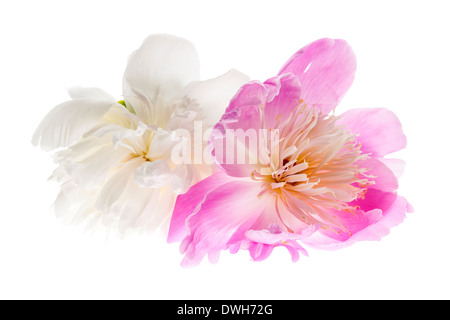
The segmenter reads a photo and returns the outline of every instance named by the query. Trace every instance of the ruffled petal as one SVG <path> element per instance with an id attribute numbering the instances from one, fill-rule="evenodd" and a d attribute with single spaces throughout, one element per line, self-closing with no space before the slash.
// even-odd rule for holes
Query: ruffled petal
<path id="1" fill-rule="evenodd" d="M 93 152 L 87 153 L 78 161 L 74 161 L 67 164 L 67 166 L 74 178 L 80 186 L 87 188 L 96 188 L 102 185 L 110 172 L 112 168 L 118 167 L 118 166 L 129 158 L 129 150 L 123 147 L 115 148 L 111 145 L 106 144 L 98 148 Z"/>
<path id="2" fill-rule="evenodd" d="M 246 239 L 241 242 L 240 249 L 248 250 L 253 261 L 262 261 L 269 257 L 275 247 L 285 247 L 291 255 L 292 261 L 295 262 L 299 260 L 299 252 L 307 256 L 307 252 L 297 241 L 311 234 L 306 228 L 301 234 L 297 234 L 284 231 L 278 224 L 272 223 L 266 229 L 260 230 L 247 230 L 245 233 Z M 235 252 L 236 248 L 232 246 L 231 252 Z"/>
<path id="3" fill-rule="evenodd" d="M 227 182 L 229 182 L 233 180 L 222 171 L 218 171 L 194 185 L 184 194 L 178 195 L 171 221 L 167 241 L 170 243 L 176 242 L 182 240 L 186 235 L 186 219 L 192 214 L 196 213 L 207 194 Z"/>
<path id="4" fill-rule="evenodd" d="M 302 238 L 302 235 L 288 232 L 282 230 L 280 226 L 276 224 L 270 224 L 267 229 L 259 230 L 253 230 L 251 229 L 245 232 L 246 238 L 251 241 L 266 244 L 279 244 L 291 240 L 298 240 Z"/>
<path id="5" fill-rule="evenodd" d="M 229 239 L 234 236 L 236 231 L 240 229 L 242 241 L 245 237 L 243 225 L 250 227 L 259 216 L 265 207 L 265 196 L 261 200 L 257 197 L 259 190 L 259 185 L 251 181 L 234 181 L 225 184 L 219 187 L 207 194 L 197 213 L 190 216 L 186 221 L 188 232 L 180 247 L 185 256 L 182 262 L 182 266 L 191 266 L 200 263 L 204 256 L 210 253 L 228 249 L 229 245 Z"/>
<path id="6" fill-rule="evenodd" d="M 253 261 L 262 261 L 268 258 L 271 254 L 275 246 L 262 243 L 254 242 L 249 242 L 247 246 L 250 256 L 251 257 Z"/>
<path id="7" fill-rule="evenodd" d="M 405 169 L 406 163 L 405 161 L 401 159 L 391 158 L 378 158 L 377 160 L 381 162 L 385 165 L 394 173 L 397 178 L 399 178 L 402 176 Z"/>
<path id="8" fill-rule="evenodd" d="M 260 118 L 261 107 L 265 104 L 268 92 L 267 88 L 262 84 L 258 82 L 250 82 L 242 87 L 231 101 L 229 106 L 219 122 L 215 126 L 209 140 L 209 145 L 213 158 L 217 165 L 231 176 L 240 177 L 249 177 L 257 161 L 258 135 L 261 125 Z"/>
<path id="9" fill-rule="evenodd" d="M 123 91 L 125 99 L 129 96 L 136 96 L 145 100 L 156 101 L 158 96 L 162 96 L 166 99 L 169 100 L 181 91 L 189 82 L 199 80 L 199 60 L 194 45 L 187 40 L 170 35 L 162 34 L 157 35 L 152 35 L 145 39 L 140 48 L 130 55 L 123 79 Z"/>
<path id="10" fill-rule="evenodd" d="M 160 128 L 154 133 L 148 152 L 148 156 L 152 159 L 168 159 L 170 158 L 172 147 L 179 143 L 175 137 L 175 132 L 171 131 L 167 131 Z"/>
<path id="11" fill-rule="evenodd" d="M 138 185 L 142 187 L 157 188 L 161 188 L 165 186 L 171 182 L 172 176 L 171 170 L 169 166 L 166 161 L 162 160 L 157 160 L 151 162 L 147 161 L 143 163 L 140 167 L 136 169 L 135 174 L 135 181 Z"/>
<path id="12" fill-rule="evenodd" d="M 356 135 L 357 141 L 361 143 L 361 150 L 365 153 L 370 153 L 372 157 L 382 157 L 388 154 L 402 149 L 406 147 L 406 137 L 403 133 L 401 123 L 395 114 L 390 110 L 382 108 L 363 108 L 359 109 L 352 109 L 344 113 L 339 116 L 338 124 L 345 125 L 347 129 Z"/>
<path id="13" fill-rule="evenodd" d="M 124 186 L 126 186 L 131 175 L 132 177 L 135 170 L 141 165 L 144 160 L 139 158 L 135 158 L 134 160 L 128 161 L 113 174 L 105 183 L 100 190 L 96 203 L 96 208 L 100 210 L 106 210 L 119 200 L 124 191 Z"/>
<path id="14" fill-rule="evenodd" d="M 263 84 L 257 81 L 252 81 L 244 85 L 243 85 L 231 100 L 230 103 L 218 124 L 218 129 L 221 125 L 225 128 L 246 130 L 251 128 L 256 129 L 260 129 L 260 122 L 259 107 L 261 107 L 267 102 L 268 91 L 267 87 Z"/>
<path id="15" fill-rule="evenodd" d="M 265 127 L 271 129 L 277 128 L 277 124 L 284 122 L 289 117 L 291 113 L 301 102 L 301 88 L 299 80 L 295 75 L 288 73 L 269 79 L 264 82 L 269 92 L 268 98 L 264 109 L 265 123 Z"/>
<path id="16" fill-rule="evenodd" d="M 34 133 L 32 139 L 32 145 L 39 146 L 46 151 L 50 151 L 60 147 L 67 147 L 75 142 L 96 125 L 107 111 L 117 103 L 106 100 L 102 100 L 86 98 L 81 98 L 62 103 L 53 108 L 43 119 Z"/>
<path id="17" fill-rule="evenodd" d="M 246 75 L 236 70 L 233 69 L 218 77 L 203 81 L 196 81 L 189 84 L 182 90 L 181 97 L 186 96 L 194 100 L 198 103 L 202 110 L 205 124 L 212 126 L 218 122 L 228 106 L 231 99 L 242 85 L 250 81 L 250 78 Z"/>
<path id="18" fill-rule="evenodd" d="M 359 165 L 362 167 L 369 169 L 369 175 L 373 176 L 372 181 L 375 183 L 367 188 L 371 189 L 376 189 L 387 192 L 392 192 L 397 190 L 398 186 L 398 181 L 395 175 L 384 163 L 377 159 L 373 158 L 369 158 L 362 161 Z"/>
<path id="19" fill-rule="evenodd" d="M 314 42 L 301 49 L 292 56 L 281 69 L 279 74 L 292 73 L 298 77 L 302 88 L 302 97 L 307 105 L 313 105 L 326 114 L 333 110 L 350 87 L 353 81 L 356 68 L 356 58 L 350 46 L 343 40 L 338 39 L 336 40 L 325 38 Z"/>
<path id="20" fill-rule="evenodd" d="M 355 206 L 359 208 L 364 211 L 368 211 L 376 209 L 381 209 L 383 212 L 389 209 L 394 201 L 395 201 L 398 195 L 394 192 L 388 192 L 373 188 L 368 188 L 363 198 L 356 199 L 350 203 L 351 206 Z"/>
<path id="21" fill-rule="evenodd" d="M 355 213 L 349 213 L 341 212 L 339 215 L 351 233 L 338 233 L 329 230 L 317 232 L 307 239 L 302 240 L 303 243 L 315 248 L 333 250 L 342 248 L 359 241 L 379 241 L 390 232 L 391 228 L 396 226 L 402 222 L 406 216 L 406 212 L 412 212 L 411 208 L 404 197 L 397 196 L 391 204 L 388 209 L 383 212 L 381 209 L 374 209 L 366 211 L 361 210 Z"/>
<path id="22" fill-rule="evenodd" d="M 160 188 L 149 188 L 139 186 L 135 181 L 133 174 L 129 174 L 127 183 L 122 186 L 123 190 L 121 196 L 108 208 L 102 212 L 102 219 L 104 224 L 110 226 L 117 226 L 121 234 L 125 234 L 133 230 L 137 230 L 150 232 L 162 226 L 166 228 L 165 223 L 170 217 L 170 213 L 174 205 L 176 196 L 172 191 L 170 187 Z"/>

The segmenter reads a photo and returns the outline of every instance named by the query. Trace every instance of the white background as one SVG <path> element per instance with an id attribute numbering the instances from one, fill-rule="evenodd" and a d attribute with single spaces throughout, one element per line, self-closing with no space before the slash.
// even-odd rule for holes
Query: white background
<path id="1" fill-rule="evenodd" d="M 449 236 L 450 232 L 449 185 L 449 107 L 450 63 L 448 1 L 189 1 L 3 1 L 0 5 L 0 79 L 1 131 L 0 296 L 4 299 L 331 299 L 449 299 L 450 276 Z M 55 105 L 67 99 L 66 88 L 75 85 L 100 87 L 120 99 L 122 76 L 128 56 L 151 33 L 171 33 L 188 39 L 196 45 L 202 62 L 202 79 L 214 77 L 233 67 L 255 79 L 264 80 L 274 75 L 290 55 L 307 43 L 322 37 L 343 38 L 351 44 L 358 58 L 358 68 L 354 84 L 338 108 L 336 114 L 355 107 L 386 107 L 398 114 L 408 139 L 408 148 L 396 154 L 407 161 L 406 172 L 401 179 L 399 193 L 407 197 L 416 210 L 405 221 L 380 242 L 359 243 L 349 248 L 333 252 L 309 250 L 309 257 L 302 257 L 298 263 L 292 263 L 286 250 L 280 248 L 266 261 L 259 263 L 251 262 L 246 251 L 234 255 L 224 252 L 218 264 L 212 265 L 206 260 L 197 268 L 181 269 L 177 244 L 167 245 L 159 235 L 149 236 L 138 235 L 124 239 L 98 234 L 92 237 L 79 228 L 62 225 L 51 213 L 50 207 L 56 196 L 57 185 L 46 180 L 54 167 L 49 154 L 31 146 L 31 135 L 42 117 Z"/>

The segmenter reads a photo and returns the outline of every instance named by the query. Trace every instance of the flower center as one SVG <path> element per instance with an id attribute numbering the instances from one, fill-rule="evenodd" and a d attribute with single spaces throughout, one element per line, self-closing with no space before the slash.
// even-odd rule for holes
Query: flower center
<path id="1" fill-rule="evenodd" d="M 194 131 L 194 122 L 202 119 L 201 110 L 196 100 L 185 97 L 167 102 L 160 94 L 153 101 L 144 96 L 138 94 L 134 96 L 127 97 L 127 101 L 123 100 L 116 102 L 125 107 L 127 111 L 122 108 L 114 108 L 107 113 L 104 118 L 106 122 L 113 125 L 117 125 L 127 129 L 113 135 L 113 143 L 116 148 L 119 145 L 130 150 L 130 154 L 125 161 L 133 159 L 140 158 L 147 162 L 153 162 L 159 159 L 168 159 L 173 147 L 178 143 L 178 139 L 174 139 L 176 129 L 185 133 L 190 133 Z"/>
<path id="2" fill-rule="evenodd" d="M 134 158 L 141 158 L 147 162 L 152 162 L 152 161 L 148 154 L 148 149 L 147 151 L 143 151 L 143 152 L 139 154 L 137 153 L 131 153 L 131 157 Z"/>
<path id="3" fill-rule="evenodd" d="M 324 115 L 314 108 L 308 108 L 302 104 L 294 110 L 288 119 L 277 125 L 277 134 L 271 136 L 266 157 L 270 160 L 267 165 L 262 165 L 252 173 L 252 179 L 262 183 L 262 190 L 260 196 L 268 192 L 276 197 L 276 205 L 277 213 L 281 220 L 280 206 L 283 206 L 300 221 L 308 225 L 316 224 L 325 229 L 331 228 L 337 232 L 348 232 L 346 227 L 336 216 L 334 212 L 344 210 L 352 212 L 356 209 L 348 203 L 364 195 L 366 187 L 372 183 L 366 173 L 368 169 L 360 167 L 361 160 L 366 159 L 368 155 L 362 154 L 354 136 L 345 131 L 343 127 L 336 124 L 337 117 Z M 293 231 L 290 227 L 284 224 L 288 231 Z"/>

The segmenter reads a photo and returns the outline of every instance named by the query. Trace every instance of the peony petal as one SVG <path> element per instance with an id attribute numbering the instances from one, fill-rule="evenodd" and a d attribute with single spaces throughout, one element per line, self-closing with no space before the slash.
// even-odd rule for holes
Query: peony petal
<path id="1" fill-rule="evenodd" d="M 392 158 L 378 158 L 377 160 L 381 162 L 385 165 L 394 173 L 397 178 L 399 178 L 402 176 L 405 169 L 406 164 L 404 160 L 400 159 Z"/>
<path id="2" fill-rule="evenodd" d="M 246 130 L 250 128 L 255 129 L 260 129 L 259 115 L 259 111 L 248 113 L 251 110 L 257 109 L 265 104 L 269 93 L 267 87 L 263 84 L 257 81 L 253 81 L 243 85 L 231 100 L 229 105 L 219 123 L 221 123 L 224 127 L 234 129 L 241 129 Z M 246 109 L 247 113 L 243 111 L 241 111 Z"/>
<path id="3" fill-rule="evenodd" d="M 301 49 L 292 56 L 280 70 L 279 75 L 290 72 L 297 76 L 300 81 L 302 89 L 302 97 L 306 104 L 310 105 L 314 105 L 326 114 L 333 110 L 350 87 L 353 81 L 356 68 L 356 58 L 350 46 L 343 40 L 338 39 L 336 40 L 325 38 L 314 42 Z"/>
<path id="4" fill-rule="evenodd" d="M 351 213 L 342 212 L 339 216 L 347 228 L 350 233 L 346 232 L 338 232 L 331 230 L 322 230 L 313 234 L 309 238 L 301 240 L 303 243 L 314 248 L 331 250 L 335 250 L 349 245 L 354 242 L 352 238 L 359 232 L 378 222 L 383 218 L 382 211 L 378 209 L 376 209 L 365 212 L 361 210 Z"/>
<path id="5" fill-rule="evenodd" d="M 155 101 L 159 95 L 169 100 L 192 81 L 198 80 L 199 76 L 199 60 L 194 45 L 187 40 L 170 35 L 162 34 L 157 35 L 152 35 L 145 39 L 140 48 L 130 55 L 123 79 L 123 90 L 125 99 L 129 96 L 135 96 L 153 101 Z"/>
<path id="6" fill-rule="evenodd" d="M 273 245 L 282 243 L 291 240 L 298 240 L 302 238 L 302 235 L 288 232 L 282 230 L 279 225 L 271 224 L 268 229 L 258 230 L 253 230 L 251 229 L 246 231 L 245 234 L 246 238 L 251 241 L 260 243 Z M 278 228 L 276 231 L 272 230 L 274 225 Z"/>
<path id="7" fill-rule="evenodd" d="M 382 162 L 377 159 L 373 158 L 368 158 L 368 159 L 361 161 L 360 164 L 361 167 L 368 168 L 369 170 L 368 174 L 374 176 L 371 180 L 375 182 L 375 184 L 369 186 L 368 189 L 377 189 L 382 191 L 391 192 L 398 190 L 398 182 L 397 178 L 391 170 Z"/>
<path id="8" fill-rule="evenodd" d="M 253 261 L 262 261 L 268 258 L 272 252 L 275 246 L 273 245 L 264 244 L 264 243 L 251 242 L 249 245 L 248 249 L 251 257 Z"/>
<path id="9" fill-rule="evenodd" d="M 211 126 L 216 124 L 220 119 L 222 115 L 225 111 L 229 104 L 231 99 L 242 85 L 250 81 L 250 78 L 246 75 L 236 70 L 233 69 L 218 77 L 209 80 L 192 82 L 183 89 L 180 97 L 186 96 L 196 101 L 202 109 L 205 123 Z"/>
<path id="10" fill-rule="evenodd" d="M 186 223 L 188 231 L 188 235 L 183 241 L 182 246 L 185 256 L 182 262 L 182 266 L 190 266 L 198 264 L 208 252 L 215 252 L 219 250 L 226 250 L 229 246 L 229 240 L 234 234 L 243 225 L 251 226 L 261 213 L 265 206 L 265 196 L 261 200 L 257 197 L 259 190 L 259 185 L 251 181 L 235 181 L 224 184 L 207 194 L 197 213 L 189 216 Z M 241 240 L 246 239 L 243 231 L 241 235 Z"/>
<path id="11" fill-rule="evenodd" d="M 61 147 L 66 147 L 74 143 L 97 124 L 103 116 L 115 103 L 108 100 L 85 99 L 77 99 L 65 102 L 53 108 L 43 119 L 34 133 L 32 140 L 32 144 L 36 146 L 40 145 L 43 150 L 48 151 Z"/>
<path id="12" fill-rule="evenodd" d="M 184 193 L 188 190 L 192 183 L 193 177 L 193 172 L 194 170 L 192 165 L 181 164 L 176 166 L 174 170 L 172 172 L 171 179 L 170 183 L 173 190 L 176 194 Z"/>
<path id="13" fill-rule="evenodd" d="M 395 192 L 386 192 L 369 187 L 363 199 L 358 199 L 350 203 L 350 205 L 359 209 L 355 212 L 339 211 L 333 211 L 333 213 L 342 223 L 345 227 L 347 232 L 337 232 L 331 229 L 322 230 L 318 233 L 325 235 L 326 238 L 335 239 L 331 242 L 345 242 L 351 238 L 356 234 L 360 232 L 381 220 L 394 204 L 398 198 Z M 377 237 L 374 233 L 371 237 Z M 377 238 L 380 239 L 382 235 Z M 324 240 L 326 244 L 328 242 Z"/>
<path id="14" fill-rule="evenodd" d="M 144 160 L 141 158 L 135 158 L 134 160 L 128 161 L 111 176 L 105 183 L 102 187 L 96 202 L 96 208 L 100 210 L 105 210 L 112 206 L 116 202 L 118 201 L 124 191 L 124 187 L 137 168 L 141 165 Z"/>
<path id="15" fill-rule="evenodd" d="M 113 96 L 112 96 L 106 92 L 98 88 L 92 87 L 83 87 L 75 86 L 77 87 L 72 87 L 68 89 L 69 96 L 73 99 L 85 99 L 85 98 L 102 100 L 111 101 L 112 103 L 116 101 Z"/>
<path id="16" fill-rule="evenodd" d="M 231 182 L 233 178 L 231 178 L 221 171 L 219 171 L 206 178 L 193 186 L 184 194 L 178 195 L 174 210 L 172 215 L 167 242 L 172 243 L 182 240 L 186 235 L 185 223 L 188 216 L 194 213 L 199 209 L 199 205 L 203 202 L 207 194 L 227 182 Z"/>
<path id="17" fill-rule="evenodd" d="M 61 185 L 60 191 L 53 205 L 53 209 L 57 217 L 74 224 L 79 224 L 86 220 L 94 219 L 95 221 L 98 212 L 95 208 L 95 201 L 98 195 L 97 190 L 92 190 L 80 188 L 72 178 Z"/>
<path id="18" fill-rule="evenodd" d="M 53 158 L 56 163 L 61 164 L 69 162 L 70 163 L 79 162 L 88 157 L 94 152 L 100 148 L 106 146 L 111 145 L 111 136 L 95 137 L 90 136 L 79 141 L 75 143 L 68 148 L 57 151 L 54 155 Z"/>
<path id="19" fill-rule="evenodd" d="M 148 152 L 148 156 L 152 159 L 169 159 L 171 154 L 172 147 L 178 143 L 179 143 L 175 136 L 175 132 L 171 131 L 167 131 L 160 128 L 154 133 Z"/>
<path id="20" fill-rule="evenodd" d="M 87 188 L 91 188 L 100 187 L 104 182 L 111 170 L 113 168 L 118 166 L 129 158 L 129 150 L 121 147 L 115 148 L 111 145 L 105 144 L 90 154 L 83 155 L 86 157 L 79 161 L 72 162 L 68 164 L 68 168 L 80 186 Z"/>
<path id="21" fill-rule="evenodd" d="M 342 233 L 338 234 L 332 231 L 327 231 L 317 232 L 307 239 L 303 240 L 304 243 L 313 247 L 321 249 L 336 250 L 350 245 L 359 241 L 379 241 L 390 232 L 390 229 L 400 224 L 405 218 L 407 212 L 412 212 L 411 208 L 404 197 L 398 196 L 386 211 L 383 212 L 379 209 L 374 209 L 366 212 L 360 211 L 356 214 L 352 214 L 348 213 L 347 218 L 345 222 L 349 228 L 351 234 Z"/>
<path id="22" fill-rule="evenodd" d="M 156 160 L 151 162 L 147 161 L 137 168 L 135 172 L 135 181 L 138 185 L 142 187 L 157 188 L 161 188 L 167 185 L 171 181 L 172 177 L 171 169 L 165 160 Z"/>
<path id="23" fill-rule="evenodd" d="M 123 190 L 119 198 L 109 207 L 102 211 L 102 222 L 106 225 L 118 227 L 121 234 L 125 234 L 132 230 L 152 231 L 161 226 L 165 220 L 170 219 L 170 214 L 175 200 L 175 196 L 170 188 L 147 188 L 139 186 L 135 181 L 133 174 L 130 174 L 126 183 L 122 186 Z"/>
<path id="24" fill-rule="evenodd" d="M 301 235 L 289 233 L 282 231 L 281 227 L 275 224 L 271 224 L 268 229 L 256 231 L 254 230 L 248 230 L 245 234 L 247 239 L 241 241 L 239 247 L 236 244 L 230 245 L 230 252 L 235 253 L 240 249 L 248 250 L 253 261 L 262 261 L 269 257 L 275 247 L 281 246 L 286 248 L 291 255 L 292 261 L 295 262 L 299 260 L 299 251 L 306 256 L 308 255 L 306 251 L 302 246 L 298 244 L 297 240 L 305 237 L 303 234 Z"/>
<path id="25" fill-rule="evenodd" d="M 268 92 L 267 88 L 262 84 L 258 82 L 250 82 L 242 87 L 231 101 L 229 106 L 219 122 L 215 126 L 213 131 L 210 136 L 209 145 L 213 157 L 217 165 L 231 176 L 242 177 L 249 177 L 254 168 L 257 158 L 258 138 L 260 126 L 260 106 L 264 106 Z"/>
<path id="26" fill-rule="evenodd" d="M 169 188 L 163 188 L 159 189 L 151 188 L 142 188 L 130 179 L 127 189 L 127 194 L 123 194 L 121 201 L 121 227 L 123 232 L 135 229 L 151 232 L 160 227 L 165 230 L 169 221 L 173 207 L 177 195 Z M 129 199 L 133 199 L 133 201 L 129 201 Z"/>
<path id="27" fill-rule="evenodd" d="M 304 248 L 298 249 L 293 247 L 289 245 L 281 245 L 284 246 L 288 250 L 291 255 L 292 261 L 293 262 L 297 262 L 299 259 L 299 251 L 306 255 L 305 252 L 307 251 L 303 249 Z"/>
<path id="28" fill-rule="evenodd" d="M 388 192 L 382 191 L 378 189 L 372 188 L 368 188 L 366 194 L 365 192 L 364 198 L 357 199 L 351 202 L 350 205 L 359 207 L 362 211 L 368 211 L 376 209 L 380 209 L 384 212 L 390 208 L 392 204 L 396 199 L 397 197 L 396 193 L 392 192 Z"/>
<path id="29" fill-rule="evenodd" d="M 353 109 L 341 114 L 337 123 L 346 126 L 348 130 L 357 135 L 357 139 L 361 144 L 361 150 L 365 153 L 370 153 L 372 157 L 382 157 L 388 154 L 399 150 L 405 148 L 406 144 L 406 138 L 403 133 L 400 121 L 392 111 L 382 108 L 365 109 Z"/>
<path id="30" fill-rule="evenodd" d="M 276 125 L 285 121 L 290 115 L 294 108 L 300 104 L 301 94 L 301 87 L 298 78 L 292 74 L 283 74 L 277 77 L 271 78 L 264 82 L 269 92 L 269 97 L 273 95 L 273 98 L 267 101 L 264 109 L 265 119 L 265 127 L 270 129 L 279 127 Z"/>

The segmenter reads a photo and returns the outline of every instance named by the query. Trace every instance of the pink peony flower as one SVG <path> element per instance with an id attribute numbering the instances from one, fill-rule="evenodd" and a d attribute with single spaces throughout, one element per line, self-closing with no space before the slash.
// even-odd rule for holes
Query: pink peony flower
<path id="1" fill-rule="evenodd" d="M 399 224 L 412 209 L 405 199 L 395 193 L 398 187 L 397 176 L 403 164 L 401 160 L 383 158 L 388 154 L 404 148 L 406 141 L 399 120 L 391 111 L 384 109 L 354 109 L 337 116 L 331 113 L 351 85 L 356 68 L 356 59 L 349 45 L 344 40 L 320 39 L 296 52 L 281 69 L 278 75 L 262 83 L 255 81 L 245 84 L 232 99 L 225 113 L 216 125 L 209 143 L 219 171 L 196 184 L 186 193 L 178 196 L 171 222 L 168 242 L 181 241 L 180 251 L 185 255 L 181 265 L 188 266 L 198 264 L 207 254 L 211 262 L 216 262 L 221 251 L 229 249 L 232 254 L 241 249 L 248 250 L 252 259 L 258 261 L 267 258 L 275 247 L 286 247 L 296 262 L 300 253 L 307 255 L 300 243 L 314 248 L 337 249 L 362 240 L 379 240 L 388 233 L 390 228 Z M 249 147 L 252 133 L 258 132 L 257 149 Z M 239 158 L 245 156 L 246 162 Z"/>

